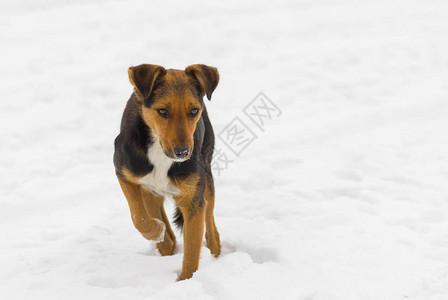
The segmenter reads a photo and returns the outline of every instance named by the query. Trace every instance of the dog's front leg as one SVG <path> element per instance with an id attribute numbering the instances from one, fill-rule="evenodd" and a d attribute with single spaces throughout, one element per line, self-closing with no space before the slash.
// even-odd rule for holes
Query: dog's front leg
<path id="1" fill-rule="evenodd" d="M 194 209 L 191 206 L 186 208 L 181 208 L 182 213 L 184 217 L 183 239 L 184 241 L 184 252 L 182 268 L 181 274 L 179 279 L 182 280 L 186 279 L 191 278 L 193 274 L 198 268 L 201 248 L 203 239 L 204 227 L 204 217 L 205 215 L 203 207 Z"/>
<path id="2" fill-rule="evenodd" d="M 158 242 L 162 241 L 164 236 L 166 227 L 163 221 L 150 217 L 147 212 L 144 206 L 141 190 L 141 187 L 132 183 L 126 181 L 119 177 L 118 178 L 119 182 L 125 196 L 128 202 L 133 223 L 136 228 L 141 234 L 144 238 Z"/>
<path id="3" fill-rule="evenodd" d="M 165 234 L 163 240 L 156 245 L 159 251 L 163 256 L 168 255 L 172 255 L 176 245 L 176 239 L 164 210 L 164 197 L 153 193 L 149 191 L 144 188 L 141 189 L 143 203 L 146 211 L 150 217 L 154 219 L 163 221 L 166 229 Z"/>

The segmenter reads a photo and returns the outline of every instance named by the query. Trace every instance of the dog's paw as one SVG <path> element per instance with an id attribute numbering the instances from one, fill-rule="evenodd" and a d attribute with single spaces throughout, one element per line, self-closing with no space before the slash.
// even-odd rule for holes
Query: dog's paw
<path id="1" fill-rule="evenodd" d="M 163 242 L 164 240 L 166 230 L 166 226 L 164 222 L 160 220 L 156 219 L 153 220 L 157 221 L 160 224 L 161 228 L 161 232 L 159 236 L 154 239 L 153 240 L 157 243 Z"/>
<path id="2" fill-rule="evenodd" d="M 142 230 L 138 228 L 143 237 L 148 240 L 154 241 L 157 243 L 162 242 L 164 239 L 166 228 L 166 227 L 165 223 L 158 219 L 153 218 L 155 219 L 151 219 L 151 224 L 146 228 L 145 229 L 147 230 Z"/>

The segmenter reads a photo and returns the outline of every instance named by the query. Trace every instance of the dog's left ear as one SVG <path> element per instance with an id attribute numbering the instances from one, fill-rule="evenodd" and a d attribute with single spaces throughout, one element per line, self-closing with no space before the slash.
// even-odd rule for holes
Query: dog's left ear
<path id="1" fill-rule="evenodd" d="M 213 92 L 217 86 L 219 81 L 219 73 L 216 68 L 201 64 L 189 65 L 185 70 L 186 74 L 195 77 L 199 82 L 203 93 L 207 95 L 207 97 L 210 101 Z"/>
<path id="2" fill-rule="evenodd" d="M 128 70 L 129 79 L 131 83 L 134 87 L 136 94 L 142 98 L 141 100 L 148 98 L 154 88 L 154 84 L 157 78 L 165 75 L 166 71 L 163 67 L 156 65 L 147 64 L 137 65 L 139 66 L 130 67 Z"/>

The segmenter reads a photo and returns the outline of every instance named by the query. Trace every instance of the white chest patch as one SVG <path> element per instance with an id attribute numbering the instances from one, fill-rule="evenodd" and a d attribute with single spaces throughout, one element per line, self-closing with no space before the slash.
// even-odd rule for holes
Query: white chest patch
<path id="1" fill-rule="evenodd" d="M 148 158 L 153 166 L 153 170 L 149 173 L 137 181 L 144 186 L 149 190 L 161 195 L 178 195 L 180 192 L 170 181 L 168 177 L 168 171 L 175 160 L 172 159 L 166 156 L 160 144 L 159 140 L 155 136 L 154 141 L 148 150 Z"/>

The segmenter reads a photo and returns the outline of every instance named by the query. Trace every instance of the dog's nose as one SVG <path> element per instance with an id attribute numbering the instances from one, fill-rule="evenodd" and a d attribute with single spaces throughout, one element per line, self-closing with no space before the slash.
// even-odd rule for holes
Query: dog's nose
<path id="1" fill-rule="evenodd" d="M 174 148 L 174 152 L 177 158 L 184 158 L 188 156 L 189 152 L 189 146 L 185 146 L 187 145 L 183 146 L 177 146 Z"/>

